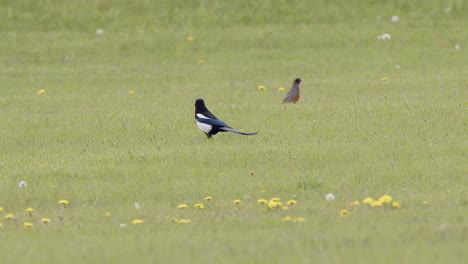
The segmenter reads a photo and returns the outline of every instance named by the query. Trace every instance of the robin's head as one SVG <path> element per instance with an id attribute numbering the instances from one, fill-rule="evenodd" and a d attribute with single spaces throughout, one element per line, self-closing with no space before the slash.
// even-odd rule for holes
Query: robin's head
<path id="1" fill-rule="evenodd" d="M 293 81 L 298 84 L 302 81 L 300 78 L 297 78 Z"/>

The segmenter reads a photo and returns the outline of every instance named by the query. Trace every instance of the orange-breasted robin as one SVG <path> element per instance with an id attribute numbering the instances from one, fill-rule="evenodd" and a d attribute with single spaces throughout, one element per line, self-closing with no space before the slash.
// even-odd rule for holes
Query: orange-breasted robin
<path id="1" fill-rule="evenodd" d="M 301 80 L 300 78 L 296 78 L 294 81 L 292 86 L 290 90 L 284 99 L 282 103 L 291 103 L 289 102 L 295 103 L 299 100 L 300 96 L 300 84 Z"/>

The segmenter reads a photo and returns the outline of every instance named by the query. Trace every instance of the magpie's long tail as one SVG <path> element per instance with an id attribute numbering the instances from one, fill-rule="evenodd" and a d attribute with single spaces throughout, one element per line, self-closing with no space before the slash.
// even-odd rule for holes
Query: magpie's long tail
<path id="1" fill-rule="evenodd" d="M 223 127 L 219 129 L 221 130 L 234 133 L 244 135 L 255 135 L 258 133 L 256 132 L 244 132 L 240 131 L 227 127 Z"/>

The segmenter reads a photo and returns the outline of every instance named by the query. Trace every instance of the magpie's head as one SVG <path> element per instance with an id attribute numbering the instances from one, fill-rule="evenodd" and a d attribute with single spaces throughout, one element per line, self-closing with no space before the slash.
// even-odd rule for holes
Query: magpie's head
<path id="1" fill-rule="evenodd" d="M 205 104 L 203 99 L 199 98 L 197 99 L 196 99 L 195 103 L 195 107 L 198 108 L 205 107 Z"/>
<path id="2" fill-rule="evenodd" d="M 294 81 L 294 83 L 295 83 L 299 84 L 302 80 L 300 78 L 296 78 Z"/>

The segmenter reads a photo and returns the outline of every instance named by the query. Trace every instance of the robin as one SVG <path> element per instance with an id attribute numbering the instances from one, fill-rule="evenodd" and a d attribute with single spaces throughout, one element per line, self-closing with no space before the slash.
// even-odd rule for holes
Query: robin
<path id="1" fill-rule="evenodd" d="M 232 128 L 222 121 L 220 120 L 206 108 L 204 100 L 200 98 L 201 99 L 196 99 L 195 106 L 195 115 L 196 123 L 199 129 L 206 134 L 209 139 L 211 136 L 216 134 L 219 132 L 230 132 L 243 135 L 256 135 L 258 132 L 243 132 L 236 130 Z"/>
<path id="2" fill-rule="evenodd" d="M 289 102 L 295 103 L 299 100 L 300 96 L 300 85 L 301 80 L 300 78 L 296 78 L 294 81 L 292 86 L 290 90 L 284 99 L 282 103 L 291 103 Z"/>

